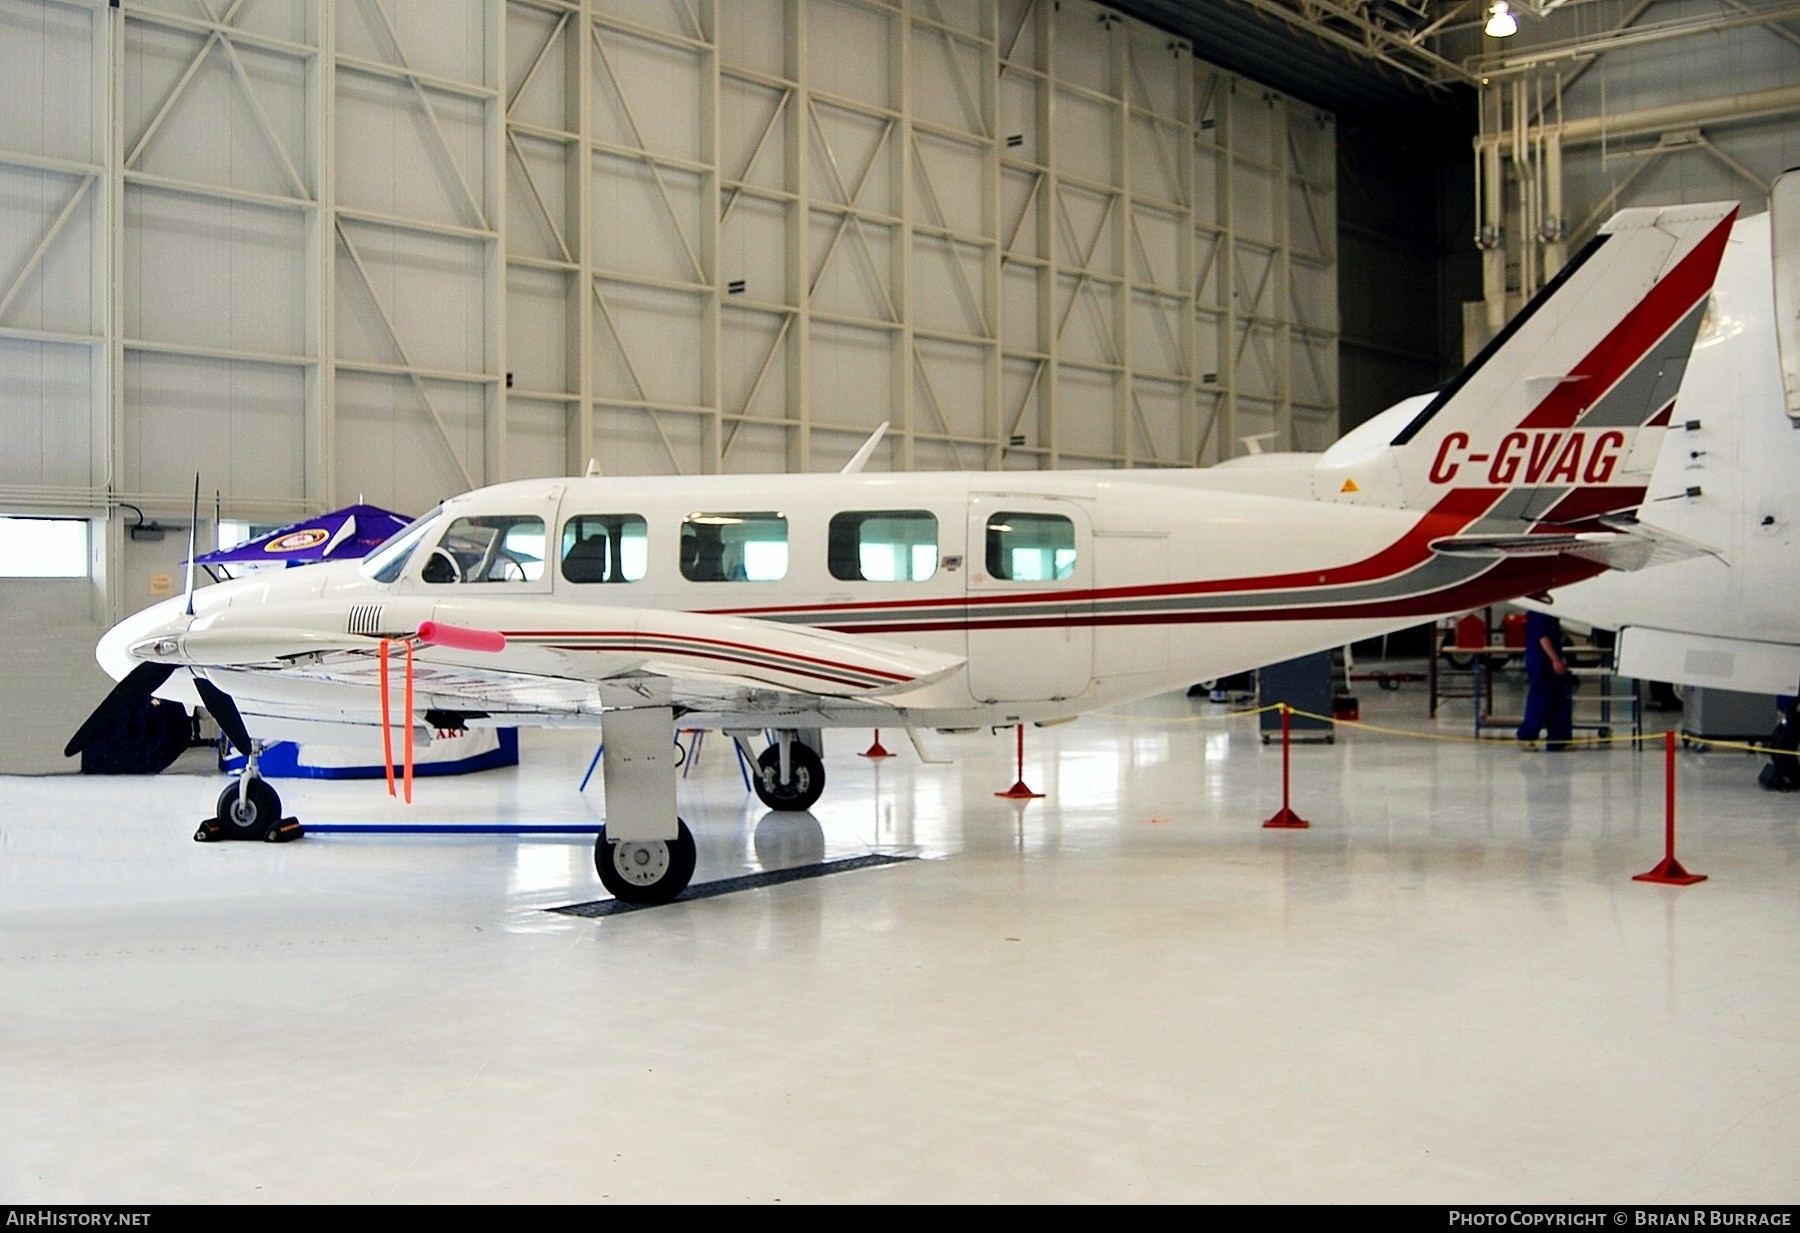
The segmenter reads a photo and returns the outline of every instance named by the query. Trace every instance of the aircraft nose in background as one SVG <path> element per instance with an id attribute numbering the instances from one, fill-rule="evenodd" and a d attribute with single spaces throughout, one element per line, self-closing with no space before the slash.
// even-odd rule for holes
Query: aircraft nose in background
<path id="1" fill-rule="evenodd" d="M 102 668 L 115 680 L 123 679 L 139 662 L 130 656 L 128 648 L 184 615 L 186 596 L 178 596 L 160 602 L 126 618 L 111 628 L 101 639 L 96 648 L 96 658 Z"/>

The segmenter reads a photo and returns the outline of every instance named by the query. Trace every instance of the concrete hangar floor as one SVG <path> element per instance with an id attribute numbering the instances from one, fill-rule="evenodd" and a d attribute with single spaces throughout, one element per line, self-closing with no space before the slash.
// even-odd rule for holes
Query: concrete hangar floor
<path id="1" fill-rule="evenodd" d="M 1631 881 L 1663 854 L 1663 757 L 1619 747 L 1555 754 L 1355 730 L 1294 749 L 1294 805 L 1311 830 L 1263 830 L 1280 801 L 1280 750 L 1227 708 L 1177 694 L 1028 736 L 1025 779 L 1047 797 L 1020 805 L 993 796 L 1014 780 L 1010 735 L 930 739 L 955 765 L 923 765 L 900 735 L 892 761 L 860 759 L 868 733 L 831 734 L 828 793 L 812 815 L 768 815 L 746 792 L 725 742 L 706 748 L 680 794 L 701 851 L 695 882 L 874 855 L 917 858 L 593 919 L 550 910 L 603 898 L 583 836 L 312 835 L 291 845 L 190 842 L 221 785 L 216 775 L 170 773 L 148 780 L 0 779 L 0 1193 L 8 1203 L 343 1202 L 1793 1202 L 1800 1198 L 1800 878 L 1800 799 L 1760 790 L 1752 754 L 1681 752 L 1678 856 L 1710 881 L 1682 889 Z M 390 804 L 380 783 L 283 784 L 284 798 L 305 822 L 595 822 L 599 794 L 577 794 L 592 737 L 536 733 L 519 769 L 417 784 L 415 805 Z M 1423 686 L 1360 690 L 1364 722 L 1429 730 Z M 1469 735 L 1467 702 L 1444 708 L 1434 730 Z"/>

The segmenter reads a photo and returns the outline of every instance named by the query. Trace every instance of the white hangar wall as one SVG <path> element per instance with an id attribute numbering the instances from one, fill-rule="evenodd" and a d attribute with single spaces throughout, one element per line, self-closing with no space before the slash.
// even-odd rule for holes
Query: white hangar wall
<path id="1" fill-rule="evenodd" d="M 1476 142 L 1477 234 L 1484 236 L 1486 309 L 1472 305 L 1465 312 L 1465 351 L 1475 348 L 1526 297 L 1543 285 L 1616 209 L 1737 199 L 1746 214 L 1766 211 L 1773 177 L 1800 164 L 1800 43 L 1789 9 L 1763 10 L 1694 0 L 1593 0 L 1522 21 L 1517 38 L 1485 43 L 1485 58 L 1469 62 L 1488 75 L 1480 97 L 1480 133 Z"/>
<path id="2" fill-rule="evenodd" d="M 1181 465 L 1230 455 L 1247 432 L 1328 441 L 1335 429 L 1333 145 L 1331 119 L 1208 68 L 1171 37 L 1090 3 L 814 0 L 734 0 L 715 5 L 604 2 L 582 17 L 522 2 L 508 8 L 513 206 L 507 218 L 514 383 L 510 439 L 542 467 L 578 466 L 595 453 L 607 471 L 779 471 L 839 465 L 881 421 L 894 425 L 885 461 L 897 469 Z"/>
<path id="3" fill-rule="evenodd" d="M 0 0 L 0 513 L 91 519 L 89 579 L 0 579 L 0 633 L 35 647 L 28 667 L 0 681 L 0 770 L 60 768 L 60 739 L 105 687 L 90 654 L 101 629 L 179 581 L 195 472 L 205 494 L 199 539 L 210 545 L 214 504 L 226 518 L 273 524 L 362 498 L 406 512 L 488 481 L 581 470 L 592 457 L 611 475 L 835 469 L 882 420 L 894 426 L 875 467 L 925 469 L 1191 465 L 1242 453 L 1250 436 L 1273 448 L 1317 448 L 1336 436 L 1335 143 L 1332 117 L 1208 66 L 1183 42 L 1085 0 L 210 0 Z M 172 529 L 159 543 L 127 536 L 139 513 Z M 24 714 L 38 754 L 18 754 Z"/>

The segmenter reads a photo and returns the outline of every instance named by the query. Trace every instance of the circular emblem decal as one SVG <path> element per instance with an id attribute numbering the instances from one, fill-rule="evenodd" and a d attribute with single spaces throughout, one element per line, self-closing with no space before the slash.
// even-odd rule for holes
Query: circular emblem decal
<path id="1" fill-rule="evenodd" d="M 318 545 L 329 538 L 327 530 L 319 528 L 304 529 L 275 539 L 265 546 L 264 552 L 277 553 L 295 552 Z"/>

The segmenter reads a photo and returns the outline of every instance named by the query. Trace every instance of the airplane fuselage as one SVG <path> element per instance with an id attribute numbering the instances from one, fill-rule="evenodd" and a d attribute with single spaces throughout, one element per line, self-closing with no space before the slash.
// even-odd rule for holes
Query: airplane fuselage
<path id="1" fill-rule="evenodd" d="M 696 613 L 876 637 L 966 661 L 938 679 L 879 697 L 833 695 L 830 665 L 791 664 L 822 692 L 799 705 L 789 692 L 764 709 L 741 692 L 695 689 L 675 700 L 694 724 L 738 728 L 883 724 L 949 728 L 1053 720 L 1370 636 L 1598 570 L 1567 558 L 1529 563 L 1439 558 L 1430 541 L 1466 529 L 1490 494 L 1455 498 L 1428 512 L 1343 504 L 1322 523 L 1319 502 L 1228 489 L 1247 480 L 1228 472 L 720 476 L 694 480 L 591 478 L 512 482 L 448 501 L 399 564 L 376 555 L 359 570 L 327 565 L 232 581 L 197 593 L 197 625 L 401 637 L 428 620 L 501 631 L 514 647 L 544 646 L 544 674 L 527 707 L 457 673 L 482 663 L 479 653 L 419 647 L 419 707 L 499 723 L 566 722 L 601 709 L 591 682 L 618 672 L 615 611 Z M 378 677 L 356 692 L 294 672 L 266 673 L 249 664 L 207 671 L 236 698 L 257 735 L 286 736 L 302 717 L 366 725 L 377 721 Z M 715 638 L 714 667 L 722 679 L 739 680 L 770 648 Z M 172 614 L 157 608 L 121 626 L 102 653 L 115 655 Z M 575 545 L 587 538 L 606 540 L 598 567 Z"/>
<path id="2" fill-rule="evenodd" d="M 120 682 L 64 747 L 83 753 L 116 713 L 155 690 L 193 691 L 249 763 L 242 783 L 220 798 L 216 827 L 251 838 L 279 834 L 280 800 L 254 773 L 258 740 L 343 742 L 400 718 L 405 730 L 601 722 L 608 822 L 596 841 L 596 870 L 615 896 L 663 902 L 688 885 L 696 847 L 676 813 L 675 726 L 726 728 L 755 762 L 756 793 L 773 809 L 808 809 L 824 786 L 824 763 L 802 733 L 842 725 L 956 729 L 1050 721 L 1594 576 L 1617 554 L 1651 550 L 1613 519 L 1639 506 L 1730 228 L 1731 205 L 1623 211 L 1450 384 L 1381 415 L 1302 467 L 1287 459 L 1203 471 L 860 474 L 873 440 L 842 475 L 520 480 L 451 499 L 351 568 L 315 567 L 218 585 L 122 622 L 101 643 L 101 661 Z M 753 728 L 774 737 L 760 753 L 748 748 Z M 396 657 L 405 682 L 395 710 Z"/>

